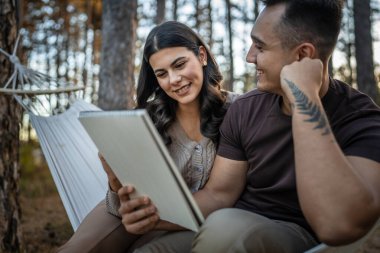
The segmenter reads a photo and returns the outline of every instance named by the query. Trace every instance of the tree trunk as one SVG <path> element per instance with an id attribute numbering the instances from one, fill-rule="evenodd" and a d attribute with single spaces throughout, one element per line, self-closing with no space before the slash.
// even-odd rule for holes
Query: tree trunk
<path id="1" fill-rule="evenodd" d="M 200 0 L 195 0 L 194 9 L 195 9 L 194 16 L 195 23 L 195 27 L 194 27 L 197 32 L 199 33 L 200 29 L 201 19 L 200 21 L 201 11 L 200 4 Z"/>
<path id="2" fill-rule="evenodd" d="M 1 240 L 0 245 L 0 252 L 21 252 L 21 231 L 20 224 L 21 218 L 20 207 L 18 198 L 19 190 L 18 184 L 19 174 L 19 126 L 21 119 L 21 109 L 12 97 L 13 96 L 5 95 L 0 93 L 0 236 Z M 17 25 L 15 1 L 9 0 L 0 0 L 0 47 L 7 52 L 12 52 L 14 47 L 17 33 Z M 0 85 L 2 88 L 12 73 L 13 69 L 9 60 L 4 55 L 0 53 Z"/>
<path id="3" fill-rule="evenodd" d="M 332 58 L 331 57 L 328 63 L 328 72 L 330 76 L 334 76 L 334 70 Z"/>
<path id="4" fill-rule="evenodd" d="M 229 56 L 228 60 L 229 62 L 229 67 L 228 78 L 224 84 L 224 88 L 229 91 L 233 91 L 234 77 L 234 67 L 233 48 L 233 42 L 232 25 L 231 4 L 230 0 L 226 0 L 226 11 L 227 21 L 226 23 L 228 32 L 229 50 Z"/>
<path id="5" fill-rule="evenodd" d="M 208 1 L 207 8 L 207 16 L 208 32 L 208 38 L 207 42 L 210 48 L 211 49 L 212 49 L 214 41 L 213 40 L 213 35 L 212 37 L 213 31 L 213 27 L 212 10 L 212 6 L 211 1 Z"/>
<path id="6" fill-rule="evenodd" d="M 100 76 L 99 99 L 98 104 L 101 108 L 106 110 L 115 109 L 124 109 L 134 107 L 134 102 L 133 97 L 135 89 L 134 82 L 134 72 L 135 48 L 137 21 L 137 0 L 103 0 L 102 29 L 102 38 L 101 61 Z"/>
<path id="7" fill-rule="evenodd" d="M 371 26 L 371 22 L 370 17 L 371 15 L 370 0 L 353 0 L 354 14 L 355 38 L 355 50 L 357 66 L 357 79 L 358 89 L 363 92 L 369 95 L 374 101 L 379 102 L 379 93 L 376 82 L 374 74 L 373 51 L 372 43 Z"/>
<path id="8" fill-rule="evenodd" d="M 178 2 L 177 0 L 173 0 L 173 13 L 172 11 L 173 15 L 173 20 L 177 20 L 178 18 L 178 12 L 177 14 L 178 8 Z"/>
<path id="9" fill-rule="evenodd" d="M 163 23 L 161 22 L 165 21 L 166 7 L 166 0 L 157 0 L 157 10 L 156 14 L 155 23 L 158 24 Z"/>
<path id="10" fill-rule="evenodd" d="M 256 20 L 259 14 L 259 2 L 258 0 L 254 0 L 254 20 Z"/>

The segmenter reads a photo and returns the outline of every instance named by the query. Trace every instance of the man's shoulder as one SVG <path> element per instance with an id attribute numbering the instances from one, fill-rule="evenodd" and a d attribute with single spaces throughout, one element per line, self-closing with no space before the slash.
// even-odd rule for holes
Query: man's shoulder
<path id="1" fill-rule="evenodd" d="M 330 89 L 332 90 L 331 95 L 328 99 L 336 101 L 334 103 L 341 103 L 340 107 L 344 105 L 345 107 L 349 107 L 351 112 L 352 111 L 367 109 L 373 109 L 378 110 L 380 109 L 373 101 L 368 95 L 352 87 L 346 83 L 336 79 L 331 79 L 330 84 Z"/>
<path id="2" fill-rule="evenodd" d="M 253 102 L 257 101 L 266 100 L 267 98 L 276 96 L 277 95 L 273 94 L 267 92 L 261 91 L 257 89 L 254 89 L 250 91 L 239 96 L 235 101 L 236 102 L 242 103 Z"/>
<path id="3" fill-rule="evenodd" d="M 279 97 L 278 95 L 258 90 L 259 89 L 255 89 L 241 95 L 233 102 L 229 108 L 229 116 L 233 115 L 233 117 L 247 117 L 251 118 L 256 117 L 260 115 L 265 115 L 266 112 L 269 112 L 278 101 Z"/>
<path id="4" fill-rule="evenodd" d="M 239 96 L 234 102 L 231 106 L 237 110 L 244 112 L 245 111 L 249 111 L 258 109 L 262 109 L 265 111 L 264 107 L 265 108 L 270 108 L 278 99 L 278 95 L 258 90 L 257 88 Z"/>

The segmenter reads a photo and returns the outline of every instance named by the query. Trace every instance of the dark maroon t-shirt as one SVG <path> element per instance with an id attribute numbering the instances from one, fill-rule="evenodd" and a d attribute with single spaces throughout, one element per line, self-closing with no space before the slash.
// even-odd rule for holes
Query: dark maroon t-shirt
<path id="1" fill-rule="evenodd" d="M 272 219 L 288 221 L 293 222 L 305 228 L 314 234 L 301 211 L 296 190 L 294 156 L 291 121 L 291 117 L 283 114 L 280 107 L 281 97 L 274 94 L 254 90 L 239 97 L 230 107 L 221 126 L 221 137 L 217 155 L 233 160 L 248 161 L 247 184 L 242 194 L 236 203 L 236 207 L 254 212 Z M 321 99 L 332 129 L 337 141 L 345 155 L 359 156 L 380 162 L 380 108 L 375 105 L 370 98 L 347 85 L 339 81 L 331 79 L 328 93 Z"/>

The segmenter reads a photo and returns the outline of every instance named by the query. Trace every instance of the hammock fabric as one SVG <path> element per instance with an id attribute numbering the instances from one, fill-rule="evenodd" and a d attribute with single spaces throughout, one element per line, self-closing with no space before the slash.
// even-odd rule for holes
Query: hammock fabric
<path id="1" fill-rule="evenodd" d="M 78 116 L 80 111 L 99 110 L 96 106 L 87 103 L 79 99 L 72 105 L 70 109 L 61 114 L 47 117 L 39 116 L 29 113 L 31 122 L 39 138 L 41 147 L 62 201 L 67 213 L 73 229 L 76 230 L 79 225 L 84 218 L 105 196 L 107 189 L 108 181 L 98 157 L 98 150 L 79 121 Z"/>

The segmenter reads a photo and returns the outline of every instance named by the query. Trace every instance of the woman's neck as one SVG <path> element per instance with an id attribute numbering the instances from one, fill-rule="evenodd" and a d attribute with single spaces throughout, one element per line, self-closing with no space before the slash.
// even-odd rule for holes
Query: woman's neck
<path id="1" fill-rule="evenodd" d="M 181 126 L 185 132 L 188 138 L 194 141 L 198 142 L 202 139 L 202 135 L 200 129 L 200 111 L 199 104 L 195 104 L 190 106 L 191 105 L 185 106 L 183 105 L 178 107 L 176 114 L 177 119 Z"/>

